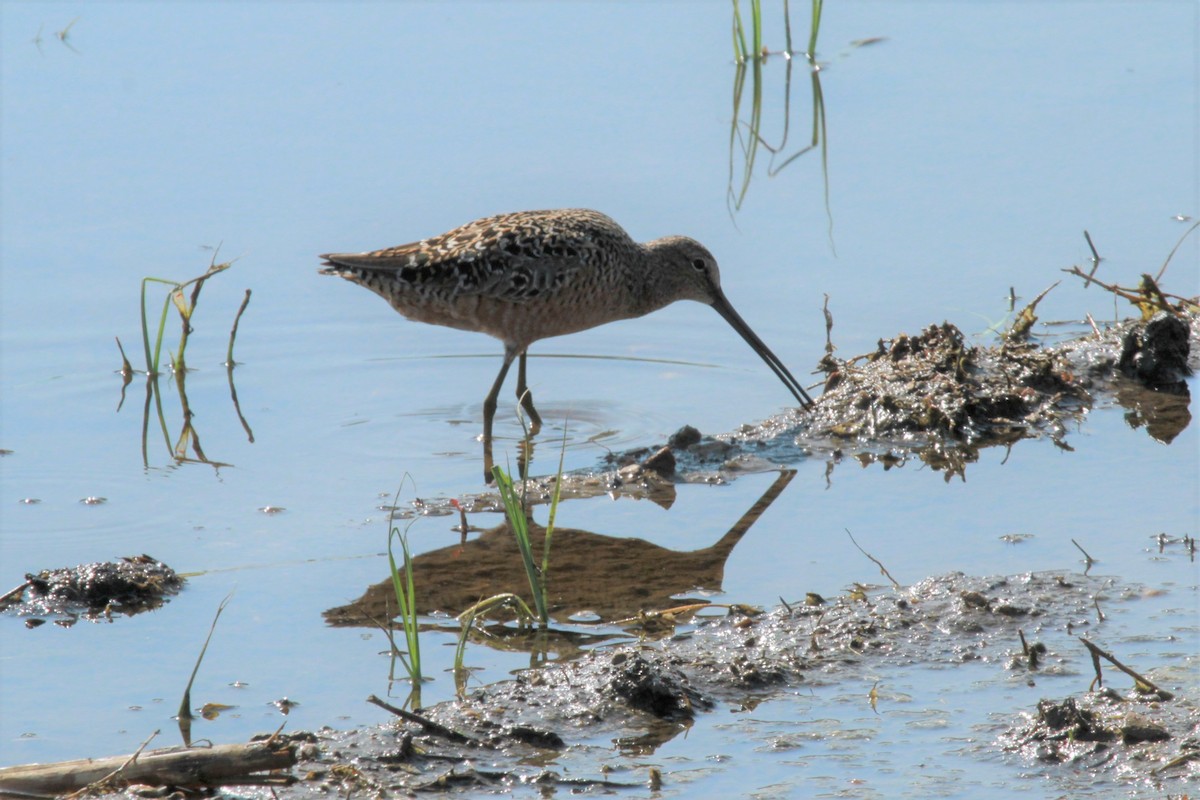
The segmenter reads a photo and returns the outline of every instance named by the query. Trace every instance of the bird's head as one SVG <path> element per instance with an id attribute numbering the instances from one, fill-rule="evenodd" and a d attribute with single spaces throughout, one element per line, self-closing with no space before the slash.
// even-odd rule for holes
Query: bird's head
<path id="1" fill-rule="evenodd" d="M 720 314 L 766 363 L 792 393 L 803 407 L 811 407 L 812 401 L 803 387 L 734 309 L 721 289 L 719 271 L 715 258 L 703 245 L 688 237 L 671 236 L 649 242 L 644 246 L 651 256 L 652 272 L 651 281 L 657 284 L 659 305 L 682 299 L 689 299 L 707 304 Z"/>
<path id="2" fill-rule="evenodd" d="M 686 299 L 712 305 L 722 298 L 719 269 L 715 258 L 703 245 L 691 238 L 682 236 L 669 236 L 649 242 L 644 246 L 657 264 L 655 279 L 670 288 L 671 300 Z"/>

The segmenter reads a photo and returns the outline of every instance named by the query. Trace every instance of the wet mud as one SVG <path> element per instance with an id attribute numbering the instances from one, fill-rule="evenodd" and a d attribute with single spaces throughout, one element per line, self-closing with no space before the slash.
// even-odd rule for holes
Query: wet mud
<path id="1" fill-rule="evenodd" d="M 1169 698 L 1151 694 L 1118 671 L 1105 670 L 1101 684 L 1089 684 L 1091 655 L 1081 640 L 1104 641 L 1103 611 L 1138 599 L 1141 587 L 1122 585 L 1115 579 L 1057 572 L 983 578 L 952 574 L 930 578 L 908 588 L 862 589 L 829 602 L 813 597 L 764 612 L 743 608 L 665 637 L 594 649 L 571 660 L 521 672 L 514 680 L 481 687 L 456 700 L 422 710 L 392 727 L 344 733 L 321 732 L 308 739 L 300 767 L 307 777 L 290 791 L 300 795 L 331 796 L 347 792 L 506 791 L 524 785 L 569 789 L 648 785 L 670 779 L 638 765 L 637 758 L 686 733 L 698 716 L 756 706 L 793 687 L 826 687 L 861 678 L 866 670 L 878 672 L 919 664 L 940 668 L 973 665 L 996 678 L 1023 676 L 1032 683 L 1044 674 L 1077 675 L 1077 690 L 1068 697 L 1046 698 L 1033 709 L 993 709 L 1002 719 L 997 737 L 978 749 L 1005 754 L 1025 771 L 1039 771 L 1061 791 L 1139 786 L 1175 793 L 1200 776 L 1200 692 L 1190 678 L 1170 687 Z M 1084 769 L 1056 770 L 1064 762 Z"/>

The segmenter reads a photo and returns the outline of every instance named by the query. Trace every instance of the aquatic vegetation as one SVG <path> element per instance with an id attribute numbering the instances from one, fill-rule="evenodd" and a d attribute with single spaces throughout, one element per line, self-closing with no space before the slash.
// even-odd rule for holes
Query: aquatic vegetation
<path id="1" fill-rule="evenodd" d="M 205 456 L 193 425 L 194 414 L 188 404 L 185 384 L 187 372 L 185 354 L 190 335 L 193 331 L 192 322 L 203 286 L 209 278 L 230 268 L 236 259 L 217 263 L 217 247 L 204 274 L 184 281 L 148 276 L 141 280 L 140 315 L 146 379 L 146 402 L 143 414 L 142 450 L 144 464 L 150 465 L 147 439 L 150 423 L 150 408 L 154 406 L 167 450 L 177 463 L 198 462 L 220 467 L 225 464 Z M 171 306 L 176 308 L 181 321 L 181 332 L 177 350 L 170 354 L 171 370 L 181 405 L 182 429 L 173 445 L 164 416 L 158 382 L 160 359 Z M 233 319 L 224 362 L 234 409 L 249 441 L 254 442 L 253 431 L 241 412 L 233 377 L 234 358 L 233 351 L 240 321 L 250 301 L 252 290 L 246 289 L 241 303 Z M 160 312 L 152 343 L 150 316 L 147 309 L 149 284 L 161 284 L 169 287 Z M 123 348 L 120 338 L 115 337 L 121 358 L 120 374 L 123 379 L 118 411 L 124 406 L 126 389 L 132 381 L 135 372 Z M 190 295 L 184 295 L 187 287 L 191 287 Z M 189 449 L 193 451 L 193 456 L 187 455 Z"/>
<path id="2" fill-rule="evenodd" d="M 520 495 L 516 491 L 510 474 L 497 465 L 493 466 L 492 473 L 505 508 L 506 516 L 520 549 L 540 625 L 545 628 L 549 623 L 547 587 L 551 546 L 557 509 L 561 494 L 561 484 L 567 432 L 565 425 L 559 463 L 544 536 L 540 566 L 535 560 L 530 533 L 526 502 L 526 484 L 523 477 Z"/>
<path id="3" fill-rule="evenodd" d="M 182 330 L 178 348 L 173 359 L 173 369 L 178 372 L 184 370 L 184 356 L 189 335 L 192 330 L 190 324 L 204 284 L 209 278 L 233 266 L 233 261 L 217 263 L 215 251 L 207 271 L 200 276 L 181 282 L 155 277 L 144 277 L 141 286 L 141 315 L 142 335 L 147 375 L 154 376 L 159 375 L 159 364 L 165 329 L 170 307 L 174 304 L 182 320 Z M 170 286 L 160 314 L 152 354 L 147 313 L 147 286 L 150 282 Z M 249 301 L 248 291 L 234 321 L 227 356 L 227 364 L 232 365 L 232 350 L 238 322 Z M 192 286 L 190 297 L 185 297 L 183 289 Z"/>
<path id="4" fill-rule="evenodd" d="M 393 649 L 412 682 L 414 692 L 418 691 L 422 679 L 419 628 L 412 560 L 407 537 L 408 532 L 415 520 L 410 520 L 401 531 L 399 526 L 391 524 L 392 518 L 389 513 L 389 529 L 387 547 L 389 572 L 399 612 L 399 617 L 407 648 L 403 653 Z M 404 560 L 398 566 L 393 546 L 397 540 Z M 397 502 L 400 491 L 398 487 L 396 494 Z M 401 484 L 408 479 L 407 474 Z"/>

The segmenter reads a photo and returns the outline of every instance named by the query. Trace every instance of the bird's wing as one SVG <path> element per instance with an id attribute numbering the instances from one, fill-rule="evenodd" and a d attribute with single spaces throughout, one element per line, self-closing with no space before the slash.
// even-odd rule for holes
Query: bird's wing
<path id="1" fill-rule="evenodd" d="M 403 282 L 435 292 L 452 292 L 465 295 L 481 294 L 518 302 L 558 288 L 582 271 L 593 268 L 622 249 L 638 247 L 615 221 L 598 212 L 582 210 L 520 212 L 484 218 L 429 239 L 371 252 L 322 255 L 326 273 L 353 278 L 355 273 L 388 272 Z"/>

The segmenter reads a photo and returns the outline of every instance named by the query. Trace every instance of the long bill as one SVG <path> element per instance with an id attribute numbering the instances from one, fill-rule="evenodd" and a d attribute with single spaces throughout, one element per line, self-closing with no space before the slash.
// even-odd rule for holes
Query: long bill
<path id="1" fill-rule="evenodd" d="M 801 385 L 778 358 L 739 315 L 722 293 L 718 292 L 712 306 L 750 346 L 772 370 L 792 393 L 803 407 L 813 406 L 813 401 Z"/>

